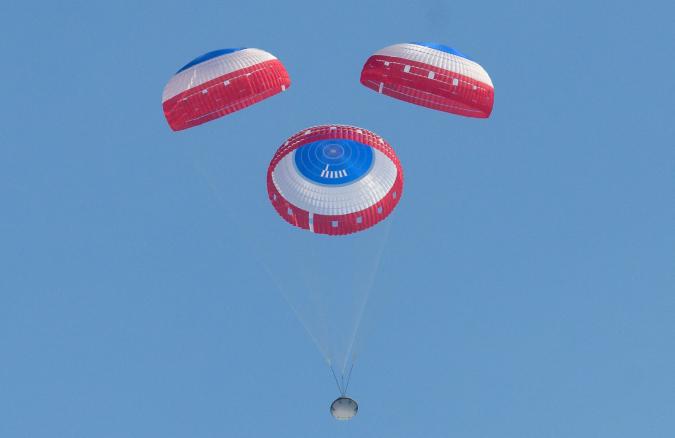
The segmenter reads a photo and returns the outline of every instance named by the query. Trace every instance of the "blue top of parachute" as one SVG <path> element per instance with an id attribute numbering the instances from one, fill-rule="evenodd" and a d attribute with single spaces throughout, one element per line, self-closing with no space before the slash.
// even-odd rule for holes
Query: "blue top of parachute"
<path id="1" fill-rule="evenodd" d="M 441 51 L 458 56 L 468 59 L 472 59 L 457 50 L 445 45 L 436 43 L 428 42 L 414 42 L 410 44 L 414 44 L 427 47 Z"/>
<path id="2" fill-rule="evenodd" d="M 316 141 L 305 145 L 296 150 L 294 160 L 296 168 L 301 175 L 314 182 L 327 185 L 340 185 L 350 183 L 357 180 L 369 172 L 373 162 L 373 152 L 370 146 L 355 141 L 343 139 L 329 139 Z"/>
<path id="3" fill-rule="evenodd" d="M 242 50 L 245 48 L 227 48 L 225 49 L 221 49 L 212 51 L 198 57 L 194 59 L 180 69 L 175 73 L 179 73 L 189 68 L 214 58 L 220 56 Z"/>

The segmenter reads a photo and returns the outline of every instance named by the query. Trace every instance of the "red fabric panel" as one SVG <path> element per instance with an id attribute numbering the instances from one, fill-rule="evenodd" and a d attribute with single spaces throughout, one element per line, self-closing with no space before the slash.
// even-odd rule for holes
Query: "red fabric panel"
<path id="1" fill-rule="evenodd" d="M 378 92 L 382 83 L 381 93 L 407 102 L 442 111 L 470 117 L 487 118 L 491 113 L 494 101 L 494 87 L 461 74 L 423 63 L 395 57 L 375 55 L 370 57 L 366 62 L 363 68 L 360 81 L 365 86 Z M 410 66 L 410 72 L 403 71 L 406 65 Z M 433 72 L 434 77 L 429 79 L 429 72 Z M 453 86 L 453 78 L 457 84 Z"/>

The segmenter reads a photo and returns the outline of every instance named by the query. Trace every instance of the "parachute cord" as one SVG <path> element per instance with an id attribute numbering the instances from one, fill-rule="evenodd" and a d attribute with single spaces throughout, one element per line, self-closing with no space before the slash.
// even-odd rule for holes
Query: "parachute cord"
<path id="1" fill-rule="evenodd" d="M 284 288 L 263 260 L 257 257 L 254 257 L 257 261 L 276 285 L 284 300 L 291 309 L 295 317 L 300 323 L 326 362 L 332 370 L 332 367 L 330 357 L 317 338 L 314 336 L 305 320 L 301 316 L 297 309 L 288 297 Z"/>
<path id="2" fill-rule="evenodd" d="M 350 383 L 352 372 L 354 365 L 353 361 L 352 363 L 349 370 L 346 381 L 346 385 L 344 387 L 344 395 L 346 394 Z"/>
<path id="3" fill-rule="evenodd" d="M 329 365 L 330 370 L 333 376 L 337 387 L 340 394 L 343 396 L 346 394 L 346 391 L 343 391 L 332 365 Z"/>
<path id="4" fill-rule="evenodd" d="M 392 219 L 390 217 L 386 224 L 385 236 L 378 250 L 373 268 L 368 283 L 366 294 L 359 309 L 355 325 L 351 337 L 344 364 L 343 365 L 342 373 L 346 372 L 347 362 L 346 364 L 347 357 L 351 356 L 351 364 L 352 368 L 357 356 L 354 350 L 354 345 L 363 317 L 370 296 L 374 285 L 377 274 L 379 270 L 385 246 L 389 239 Z M 351 374 L 351 368 L 349 373 Z"/>
<path id="5" fill-rule="evenodd" d="M 309 324 L 302 322 L 309 334 L 316 339 L 315 343 L 330 366 L 330 363 L 333 358 L 329 346 L 325 345 L 326 341 L 331 337 L 327 334 L 329 330 L 324 308 L 320 303 L 321 299 L 321 294 L 317 292 L 317 287 L 316 285 L 320 283 L 320 279 L 316 278 L 316 275 L 309 271 L 304 263 L 300 263 L 298 266 L 300 274 L 307 293 L 307 299 L 310 301 L 315 313 L 314 325 L 315 333 L 310 333 Z M 311 258 L 314 260 L 320 256 L 317 251 L 316 245 L 310 245 Z M 323 340 L 322 344 L 323 348 L 328 348 L 329 351 L 324 352 L 319 345 L 319 340 Z M 285 297 L 286 301 L 293 307 L 290 298 Z M 300 312 L 296 312 L 296 316 L 301 320 Z"/>
<path id="6" fill-rule="evenodd" d="M 266 262 L 251 247 L 243 246 L 243 249 L 248 251 L 252 257 L 263 269 L 268 275 L 282 296 L 284 300 L 291 309 L 294 315 L 310 338 L 328 365 L 332 366 L 329 354 L 311 331 L 306 321 L 301 316 L 297 308 L 292 303 L 286 291 L 281 282 L 273 273 Z M 224 207 L 226 217 L 228 221 L 242 232 L 244 231 L 243 226 L 239 222 L 235 220 L 231 210 L 231 206 L 222 197 L 219 191 L 212 175 L 204 169 L 198 159 L 193 154 L 192 158 L 193 168 L 205 179 L 210 190 L 217 203 Z"/>

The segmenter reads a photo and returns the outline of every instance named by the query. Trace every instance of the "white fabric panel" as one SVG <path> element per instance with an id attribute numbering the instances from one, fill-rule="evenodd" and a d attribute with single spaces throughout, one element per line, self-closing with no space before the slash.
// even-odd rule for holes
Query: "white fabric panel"
<path id="1" fill-rule="evenodd" d="M 163 102 L 189 89 L 200 85 L 223 75 L 267 61 L 277 59 L 274 55 L 262 50 L 253 48 L 248 48 L 236 52 L 228 53 L 193 66 L 177 74 L 170 79 L 164 89 L 162 99 Z"/>
<path id="2" fill-rule="evenodd" d="M 394 163 L 384 154 L 378 150 L 373 148 L 373 163 L 368 173 L 358 180 L 344 185 L 321 185 L 309 180 L 302 176 L 295 166 L 295 150 L 281 159 L 272 173 L 272 180 L 279 193 L 290 203 L 313 214 L 328 215 L 342 215 L 356 212 L 369 208 L 384 198 L 394 185 L 397 174 L 397 169 Z"/>
<path id="3" fill-rule="evenodd" d="M 492 82 L 488 74 L 480 64 L 465 58 L 435 49 L 414 44 L 405 43 L 392 45 L 377 51 L 374 55 L 397 57 L 427 64 L 443 69 L 458 73 L 487 84 L 493 86 Z"/>

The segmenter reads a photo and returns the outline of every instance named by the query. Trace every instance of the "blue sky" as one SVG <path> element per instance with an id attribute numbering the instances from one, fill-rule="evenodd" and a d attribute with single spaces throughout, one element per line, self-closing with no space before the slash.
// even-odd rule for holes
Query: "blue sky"
<path id="1" fill-rule="evenodd" d="M 347 437 L 671 437 L 675 435 L 675 254 L 673 79 L 673 6 L 666 2 L 515 2 L 274 2 L 72 2 L 5 2 L 0 7 L 3 97 L 0 118 L 0 437 Z M 363 344 L 350 391 L 361 405 L 359 416 L 348 424 L 334 422 L 327 410 L 337 392 L 322 359 L 262 265 L 304 249 L 267 203 L 264 177 L 269 159 L 283 140 L 304 127 L 323 123 L 350 123 L 378 132 L 395 147 L 405 169 L 405 195 L 388 223 L 389 233 L 365 320 Z M 391 43 L 434 40 L 457 48 L 486 67 L 496 87 L 495 110 L 489 120 L 472 120 L 424 109 L 378 95 L 357 83 L 361 66 L 370 53 Z M 174 71 L 196 56 L 213 49 L 244 46 L 264 48 L 283 60 L 294 82 L 288 92 L 218 121 L 181 133 L 171 133 L 161 113 L 161 89 Z M 353 264 L 351 260 L 327 259 L 327 263 Z"/>

